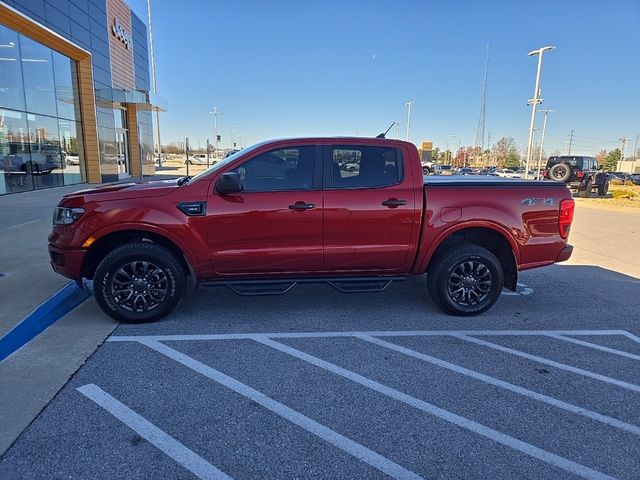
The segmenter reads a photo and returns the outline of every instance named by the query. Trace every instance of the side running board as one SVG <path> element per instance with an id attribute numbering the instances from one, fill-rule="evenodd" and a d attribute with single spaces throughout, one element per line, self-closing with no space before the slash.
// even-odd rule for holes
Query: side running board
<path id="1" fill-rule="evenodd" d="M 288 292 L 295 286 L 299 284 L 326 284 L 343 293 L 383 292 L 391 283 L 406 280 L 407 276 L 363 276 L 361 277 L 320 277 L 268 279 L 203 281 L 200 285 L 207 288 L 212 287 L 226 286 L 237 294 L 244 296 L 282 295 Z"/>

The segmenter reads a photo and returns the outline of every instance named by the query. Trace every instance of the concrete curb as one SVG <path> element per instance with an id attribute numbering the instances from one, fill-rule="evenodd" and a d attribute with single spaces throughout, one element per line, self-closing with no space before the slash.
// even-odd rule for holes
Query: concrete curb
<path id="1" fill-rule="evenodd" d="M 0 362 L 18 350 L 61 318 L 81 304 L 90 296 L 88 292 L 77 287 L 75 283 L 69 282 L 48 299 L 37 307 L 28 315 L 8 332 L 0 338 Z"/>

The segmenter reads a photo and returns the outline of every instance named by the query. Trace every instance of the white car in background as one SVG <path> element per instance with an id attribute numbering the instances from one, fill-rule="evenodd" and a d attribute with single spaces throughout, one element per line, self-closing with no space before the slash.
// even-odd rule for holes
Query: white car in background
<path id="1" fill-rule="evenodd" d="M 499 169 L 495 170 L 494 175 L 505 178 L 521 178 L 521 175 L 514 171 L 515 170 L 507 169 Z"/>
<path id="2" fill-rule="evenodd" d="M 216 163 L 216 161 L 211 154 L 209 157 L 209 162 L 207 162 L 207 154 L 195 154 L 189 156 L 188 161 L 185 157 L 185 165 L 187 162 L 192 165 L 212 165 Z"/>

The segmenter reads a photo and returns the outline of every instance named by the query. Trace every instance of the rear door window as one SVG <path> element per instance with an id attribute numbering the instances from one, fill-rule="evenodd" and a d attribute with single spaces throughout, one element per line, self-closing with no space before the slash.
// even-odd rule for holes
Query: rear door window
<path id="1" fill-rule="evenodd" d="M 372 188 L 396 185 L 402 181 L 403 175 L 403 164 L 402 155 L 399 149 L 391 147 L 363 146 L 332 146 L 326 188 L 340 189 L 349 188 Z"/>

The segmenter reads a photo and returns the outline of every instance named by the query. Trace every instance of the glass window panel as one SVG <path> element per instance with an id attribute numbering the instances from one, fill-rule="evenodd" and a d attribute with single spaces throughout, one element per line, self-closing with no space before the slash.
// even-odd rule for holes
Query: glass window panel
<path id="1" fill-rule="evenodd" d="M 56 101 L 52 61 L 52 51 L 48 48 L 20 34 L 20 44 L 21 56 L 26 102 L 26 110 L 30 112 L 56 116 Z"/>
<path id="2" fill-rule="evenodd" d="M 0 106 L 18 110 L 24 110 L 24 89 L 22 79 L 22 74 L 19 50 L 19 42 L 17 32 L 0 25 Z"/>
<path id="3" fill-rule="evenodd" d="M 57 113 L 58 117 L 72 120 L 76 119 L 77 106 L 79 106 L 77 86 L 74 77 L 75 68 L 72 69 L 73 61 L 67 57 L 57 52 L 52 51 L 56 96 L 57 104 Z"/>
<path id="4" fill-rule="evenodd" d="M 244 191 L 251 192 L 299 190 L 312 189 L 315 154 L 315 146 L 300 146 L 277 150 L 262 154 L 249 160 L 238 167 L 234 171 L 240 174 Z"/>
<path id="5" fill-rule="evenodd" d="M 59 119 L 60 142 L 62 158 L 64 184 L 68 185 L 85 182 L 85 169 L 84 152 L 82 142 L 81 128 L 80 123 L 64 119 Z"/>
<path id="6" fill-rule="evenodd" d="M 346 147 L 336 146 L 333 150 L 331 169 L 332 188 L 371 188 L 389 186 L 399 183 L 402 177 L 402 160 L 399 150 L 394 148 L 366 146 L 360 147 L 344 146 Z"/>
<path id="7" fill-rule="evenodd" d="M 28 166 L 30 161 L 29 142 L 26 115 L 22 112 L 0 109 L 0 173 L 3 177 L 0 181 L 0 194 L 25 191 L 33 189 L 32 177 L 29 173 Z"/>
<path id="8" fill-rule="evenodd" d="M 29 145 L 31 156 L 31 163 L 28 167 L 32 173 L 35 189 L 45 188 L 63 185 L 62 153 L 60 147 L 58 119 L 41 115 L 27 114 Z"/>

